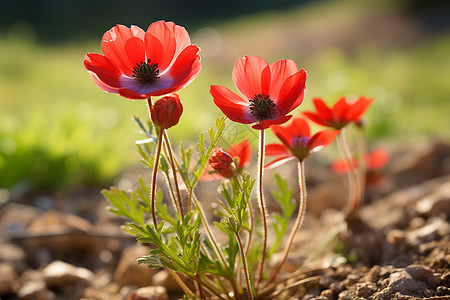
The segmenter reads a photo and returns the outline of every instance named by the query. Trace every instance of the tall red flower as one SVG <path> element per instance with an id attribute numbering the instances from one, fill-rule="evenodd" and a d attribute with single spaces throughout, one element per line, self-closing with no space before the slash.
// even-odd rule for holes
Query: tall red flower
<path id="1" fill-rule="evenodd" d="M 220 178 L 217 174 L 221 176 L 226 178 L 231 177 L 236 173 L 240 175 L 243 171 L 249 164 L 251 156 L 251 147 L 248 138 L 245 138 L 242 142 L 233 144 L 225 151 L 220 147 L 215 148 L 211 157 L 209 161 L 209 165 L 205 170 L 200 179 L 204 181 L 209 181 L 216 180 Z M 234 166 L 232 166 L 232 162 L 236 162 Z M 227 155 L 231 160 L 231 161 L 226 157 Z M 231 173 L 230 170 L 234 170 Z"/>
<path id="2" fill-rule="evenodd" d="M 118 94 L 131 99 L 144 99 L 153 96 L 159 96 L 175 92 L 189 84 L 198 74 L 201 68 L 199 49 L 196 45 L 192 45 L 188 33 L 183 27 L 176 25 L 172 22 L 159 21 L 151 24 L 146 32 L 136 26 L 127 27 L 122 25 L 115 26 L 103 35 L 101 46 L 103 54 L 89 53 L 85 56 L 84 64 L 96 84 L 105 91 Z"/>
<path id="3" fill-rule="evenodd" d="M 300 118 L 294 118 L 293 122 L 285 126 L 272 126 L 271 129 L 275 135 L 279 138 L 282 144 L 275 143 L 266 145 L 265 150 L 265 156 L 277 156 L 279 157 L 264 167 L 267 168 L 272 168 L 280 165 L 292 159 L 296 158 L 301 161 L 302 161 L 312 153 L 320 150 L 332 143 L 339 131 L 333 130 L 327 130 L 321 131 L 311 136 L 310 133 L 310 127 L 304 119 Z"/>
<path id="4" fill-rule="evenodd" d="M 315 98 L 313 101 L 317 112 L 303 112 L 304 115 L 317 124 L 337 129 L 341 129 L 349 123 L 352 122 L 359 124 L 364 113 L 373 101 L 374 100 L 361 96 L 356 101 L 352 102 L 343 96 L 334 104 L 332 108 L 329 108 L 321 98 Z"/>
<path id="5" fill-rule="evenodd" d="M 299 71 L 294 61 L 285 59 L 279 60 L 272 64 L 269 64 L 261 58 L 253 56 L 247 56 L 237 60 L 232 73 L 233 80 L 237 88 L 244 97 L 243 98 L 225 87 L 217 85 L 212 85 L 210 91 L 215 103 L 227 117 L 233 121 L 245 124 L 258 123 L 252 127 L 255 129 L 265 129 L 272 125 L 285 123 L 292 117 L 287 114 L 301 104 L 304 97 L 307 73 L 303 68 Z"/>

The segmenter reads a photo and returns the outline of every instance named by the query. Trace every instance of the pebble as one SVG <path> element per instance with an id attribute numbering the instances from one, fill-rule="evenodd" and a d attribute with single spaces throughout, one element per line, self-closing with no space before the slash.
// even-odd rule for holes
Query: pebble
<path id="1" fill-rule="evenodd" d="M 61 261 L 54 261 L 44 268 L 42 272 L 44 276 L 46 282 L 49 287 L 62 287 L 68 284 L 80 283 L 85 285 L 89 285 L 94 278 L 94 274 L 90 270 L 83 268 L 74 266 Z"/>
<path id="2" fill-rule="evenodd" d="M 6 263 L 0 263 L 0 296 L 14 292 L 16 289 L 18 284 L 17 280 L 18 276 L 16 272 L 12 266 Z"/>
<path id="3" fill-rule="evenodd" d="M 149 286 L 147 287 L 143 287 L 133 292 L 128 296 L 127 300 L 168 300 L 169 298 L 166 288 L 162 286 Z"/>
<path id="4" fill-rule="evenodd" d="M 148 268 L 147 265 L 137 265 L 137 259 L 149 254 L 150 248 L 146 246 L 138 245 L 134 245 L 128 247 L 123 251 L 116 269 L 114 272 L 114 281 L 121 286 L 130 285 L 134 285 L 139 287 L 143 287 L 147 286 L 151 283 L 153 275 L 157 272 L 157 270 Z"/>

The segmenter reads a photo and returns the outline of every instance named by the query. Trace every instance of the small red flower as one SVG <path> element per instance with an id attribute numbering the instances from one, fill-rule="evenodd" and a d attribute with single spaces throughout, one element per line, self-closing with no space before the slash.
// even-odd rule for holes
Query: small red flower
<path id="1" fill-rule="evenodd" d="M 339 132 L 335 130 L 327 130 L 321 131 L 310 137 L 310 127 L 304 119 L 300 118 L 294 118 L 293 122 L 285 126 L 272 126 L 271 129 L 275 135 L 279 138 L 282 144 L 275 143 L 266 145 L 265 150 L 265 155 L 268 156 L 280 156 L 279 157 L 264 167 L 267 168 L 272 168 L 280 165 L 292 159 L 296 158 L 301 161 L 302 161 L 312 153 L 320 150 L 332 143 L 332 142 Z"/>
<path id="2" fill-rule="evenodd" d="M 332 108 L 329 108 L 321 98 L 315 98 L 313 101 L 317 112 L 303 112 L 304 115 L 317 124 L 330 127 L 337 129 L 341 129 L 349 123 L 354 121 L 357 125 L 361 123 L 361 117 L 373 101 L 374 100 L 362 96 L 352 103 L 346 97 L 342 97 L 336 102 Z"/>
<path id="3" fill-rule="evenodd" d="M 177 124 L 182 113 L 183 107 L 181 103 L 178 95 L 174 93 L 164 97 L 158 100 L 154 105 L 150 105 L 150 111 L 152 120 L 155 125 L 162 129 L 167 129 Z"/>
<path id="4" fill-rule="evenodd" d="M 233 160 L 231 156 L 227 152 L 223 151 L 222 147 L 218 147 L 213 150 L 208 162 L 209 162 L 210 166 L 220 175 L 226 178 L 230 178 L 231 177 L 235 174 L 235 170 L 232 164 L 233 164 Z"/>
<path id="5" fill-rule="evenodd" d="M 389 153 L 385 149 L 381 148 L 376 148 L 371 152 L 367 154 L 365 160 L 366 164 L 367 172 L 378 171 L 385 167 L 389 159 Z M 357 163 L 356 159 L 352 159 L 352 161 L 347 161 L 340 159 L 332 162 L 331 168 L 335 173 L 340 174 L 345 174 L 349 173 L 352 169 L 357 167 Z"/>
<path id="6" fill-rule="evenodd" d="M 205 170 L 200 179 L 204 181 L 210 181 L 219 179 L 218 175 L 214 173 L 214 171 L 223 177 L 229 178 L 233 176 L 235 171 L 237 174 L 241 174 L 243 171 L 249 164 L 251 156 L 251 147 L 248 139 L 246 137 L 241 143 L 232 144 L 228 150 L 225 151 L 220 147 L 214 149 L 209 161 L 209 166 Z M 235 165 L 233 169 L 233 174 L 230 176 L 224 176 L 229 174 L 230 168 L 228 163 L 223 163 L 217 165 L 213 165 L 215 159 L 211 159 L 216 149 L 226 153 L 230 157 L 232 158 L 232 162 L 235 162 Z M 220 170 L 226 170 L 224 172 Z M 226 162 L 229 160 L 225 159 Z M 219 170 L 217 169 L 220 166 Z"/>
<path id="7" fill-rule="evenodd" d="M 183 27 L 176 25 L 172 22 L 159 21 L 151 24 L 146 32 L 136 26 L 127 27 L 120 24 L 106 32 L 103 36 L 101 44 L 103 55 L 93 53 L 89 53 L 85 56 L 84 65 L 91 75 L 94 81 L 99 87 L 108 92 L 117 93 L 127 98 L 134 99 L 144 99 L 153 96 L 160 96 L 175 92 L 189 84 L 198 74 L 201 68 L 199 52 L 199 48 L 191 43 L 188 33 Z"/>
<path id="8" fill-rule="evenodd" d="M 287 114 L 301 104 L 304 97 L 307 72 L 302 69 L 299 71 L 294 61 L 285 59 L 269 64 L 261 58 L 253 56 L 247 56 L 237 60 L 236 64 L 233 70 L 232 77 L 237 88 L 244 97 L 243 98 L 225 87 L 217 85 L 212 85 L 210 91 L 215 103 L 227 117 L 233 121 L 245 124 L 258 123 L 252 127 L 255 129 L 265 129 L 272 125 L 285 123 L 292 117 Z"/>

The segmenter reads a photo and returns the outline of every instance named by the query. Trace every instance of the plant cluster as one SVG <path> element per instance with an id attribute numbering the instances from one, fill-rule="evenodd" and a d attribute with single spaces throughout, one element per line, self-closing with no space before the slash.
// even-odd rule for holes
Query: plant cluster
<path id="1" fill-rule="evenodd" d="M 305 170 L 304 160 L 312 154 L 328 146 L 336 139 L 343 156 L 344 168 L 348 171 L 350 186 L 347 213 L 350 218 L 356 217 L 364 194 L 365 154 L 354 157 L 348 147 L 345 132 L 352 123 L 358 130 L 358 149 L 365 153 L 362 116 L 373 100 L 360 96 L 355 102 L 343 97 L 330 109 L 320 98 L 314 99 L 315 112 L 303 112 L 303 117 L 293 117 L 290 113 L 303 102 L 306 88 L 307 71 L 298 68 L 293 60 L 283 59 L 270 64 L 258 57 L 248 56 L 238 59 L 232 73 L 234 83 L 241 96 L 223 86 L 211 84 L 210 93 L 216 106 L 224 113 L 206 133 L 201 133 L 195 146 L 186 146 L 181 143 L 176 154 L 170 142 L 167 130 L 177 124 L 184 108 L 176 92 L 195 79 L 201 69 L 199 48 L 191 43 L 187 30 L 171 22 L 160 21 L 150 25 L 147 31 L 135 26 L 127 27 L 118 25 L 105 33 L 101 43 L 103 55 L 90 53 L 85 56 L 84 64 L 96 84 L 104 90 L 131 99 L 146 99 L 151 121 L 144 122 L 135 116 L 136 123 L 147 137 L 136 145 L 144 164 L 153 170 L 150 186 L 142 179 L 133 191 L 126 192 L 113 187 L 102 192 L 112 204 L 111 212 L 130 221 L 123 229 L 137 237 L 139 242 L 152 244 L 153 250 L 137 261 L 152 268 L 167 268 L 185 291 L 185 298 L 218 299 L 260 299 L 273 297 L 282 276 L 282 269 L 305 215 L 306 203 Z M 264 168 L 274 168 L 289 160 L 297 160 L 300 192 L 298 203 L 283 177 L 275 175 L 278 190 L 271 193 L 281 208 L 281 213 L 268 214 L 264 196 Z M 251 129 L 259 131 L 259 141 L 256 179 L 246 171 L 251 159 L 251 147 L 248 139 L 235 143 L 225 150 L 218 144 L 225 132 L 228 120 L 243 124 L 253 124 Z M 201 181 L 222 180 L 215 217 L 219 222 L 212 223 L 204 208 L 205 200 L 209 203 L 213 200 L 196 197 L 196 185 Z M 281 143 L 265 144 L 266 129 L 271 130 Z M 307 119 L 329 128 L 312 134 Z M 156 186 L 159 171 L 166 178 L 166 193 Z M 281 259 L 274 268 L 269 268 L 269 261 L 276 252 L 281 252 Z M 259 209 L 253 209 L 253 190 L 256 190 L 256 200 Z M 270 225 L 274 234 L 273 244 L 268 242 Z M 298 207 L 295 223 L 290 228 L 290 219 Z M 223 238 L 219 239 L 213 225 L 223 233 Z M 265 163 L 265 156 L 277 157 L 269 163 Z M 154 103 L 153 97 L 163 96 Z"/>

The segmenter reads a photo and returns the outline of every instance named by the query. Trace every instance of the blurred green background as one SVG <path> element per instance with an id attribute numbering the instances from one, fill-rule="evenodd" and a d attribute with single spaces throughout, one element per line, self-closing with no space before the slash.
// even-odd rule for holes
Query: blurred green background
<path id="1" fill-rule="evenodd" d="M 309 72 L 305 102 L 295 112 L 311 108 L 311 98 L 322 97 L 330 104 L 343 95 L 353 97 L 363 95 L 376 98 L 367 115 L 369 139 L 396 142 L 424 135 L 448 139 L 450 135 L 450 1 L 360 1 L 352 0 L 316 1 L 241 1 L 212 2 L 208 1 L 159 1 L 137 0 L 125 2 L 83 0 L 47 1 L 2 1 L 0 12 L 0 195 L 17 191 L 66 191 L 83 186 L 99 187 L 112 184 L 116 176 L 126 167 L 137 163 L 140 159 L 134 148 L 134 141 L 141 137 L 131 119 L 132 115 L 146 116 L 145 101 L 132 101 L 102 91 L 91 80 L 83 65 L 84 55 L 89 52 L 101 53 L 100 42 L 103 33 L 118 23 L 129 26 L 135 24 L 145 29 L 155 20 L 166 19 L 186 27 L 193 41 L 202 48 L 202 72 L 192 84 L 179 93 L 185 109 L 179 125 L 169 131 L 174 140 L 191 140 L 208 127 L 220 112 L 213 104 L 209 91 L 209 84 L 220 84 L 235 89 L 230 76 L 236 59 L 245 55 L 257 55 L 270 62 L 283 58 L 290 58 Z"/>

